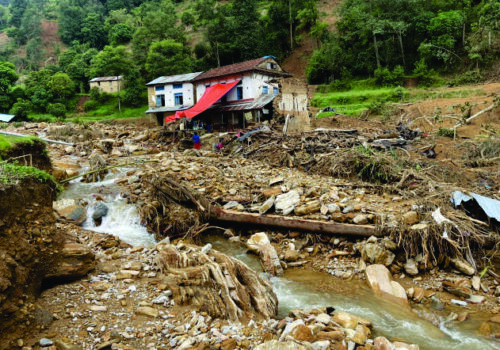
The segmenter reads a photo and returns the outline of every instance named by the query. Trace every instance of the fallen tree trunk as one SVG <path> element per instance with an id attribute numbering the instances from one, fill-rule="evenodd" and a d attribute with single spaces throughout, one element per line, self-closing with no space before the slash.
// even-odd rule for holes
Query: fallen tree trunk
<path id="1" fill-rule="evenodd" d="M 218 207 L 213 207 L 210 213 L 210 218 L 220 221 L 256 225 L 262 225 L 280 228 L 305 231 L 328 234 L 336 234 L 365 237 L 374 236 L 378 235 L 376 227 L 371 225 L 357 225 L 323 221 L 311 220 L 273 215 L 262 215 L 250 213 L 245 213 L 227 210 L 224 210 Z"/>

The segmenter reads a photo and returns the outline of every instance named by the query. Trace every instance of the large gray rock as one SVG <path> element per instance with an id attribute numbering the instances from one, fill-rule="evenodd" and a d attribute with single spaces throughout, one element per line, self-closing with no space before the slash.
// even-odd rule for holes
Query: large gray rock
<path id="1" fill-rule="evenodd" d="M 287 193 L 283 194 L 277 196 L 274 204 L 276 212 L 285 215 L 287 215 L 293 211 L 295 207 L 300 201 L 300 195 L 296 190 L 292 190 Z"/>
<path id="2" fill-rule="evenodd" d="M 95 220 L 100 220 L 105 216 L 107 215 L 109 210 L 107 206 L 103 202 L 99 201 L 93 208 L 94 210 L 92 214 L 92 219 Z"/>
<path id="3" fill-rule="evenodd" d="M 68 221 L 75 223 L 76 225 L 80 225 L 84 223 L 86 219 L 87 214 L 87 210 L 76 202 L 74 199 L 64 199 L 53 202 L 53 207 L 57 215 L 62 218 Z"/>

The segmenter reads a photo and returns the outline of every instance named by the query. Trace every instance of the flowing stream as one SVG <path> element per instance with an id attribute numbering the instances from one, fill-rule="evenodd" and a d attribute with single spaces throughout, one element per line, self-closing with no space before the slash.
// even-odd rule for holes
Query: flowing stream
<path id="1" fill-rule="evenodd" d="M 443 349 L 472 350 L 500 349 L 500 343 L 477 335 L 473 332 L 479 327 L 480 321 L 472 319 L 458 324 L 441 320 L 439 328 L 418 316 L 432 313 L 422 307 L 417 311 L 386 302 L 374 295 L 365 282 L 340 280 L 325 273 L 317 273 L 296 269 L 286 270 L 282 278 L 267 276 L 262 271 L 260 261 L 256 256 L 249 254 L 242 244 L 231 242 L 220 236 L 213 235 L 203 237 L 204 243 L 211 243 L 213 248 L 241 260 L 253 269 L 260 272 L 269 279 L 279 300 L 279 316 L 286 317 L 291 309 L 296 308 L 306 309 L 329 306 L 338 310 L 358 315 L 371 321 L 376 335 L 383 335 L 389 338 L 396 337 L 410 343 L 418 344 L 422 350 L 439 350 Z M 106 176 L 103 181 L 96 183 L 82 183 L 73 181 L 67 190 L 62 194 L 61 198 L 83 199 L 87 201 L 90 208 L 84 228 L 98 232 L 114 235 L 132 245 L 154 246 L 155 242 L 154 238 L 140 223 L 140 219 L 135 205 L 126 203 L 126 199 L 120 195 L 120 188 L 115 183 L 116 179 L 125 178 L 127 169 L 121 169 Z M 104 217 L 100 226 L 96 226 L 92 220 L 93 206 L 97 201 L 98 197 L 102 197 L 109 210 L 108 214 Z"/>

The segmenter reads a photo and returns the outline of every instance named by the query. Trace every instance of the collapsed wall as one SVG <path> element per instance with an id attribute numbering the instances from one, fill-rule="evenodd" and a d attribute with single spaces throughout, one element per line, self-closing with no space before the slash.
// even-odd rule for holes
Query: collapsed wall
<path id="1" fill-rule="evenodd" d="M 310 130 L 310 120 L 308 106 L 309 106 L 308 93 L 308 88 L 307 83 L 303 80 L 295 78 L 287 78 L 278 80 L 279 89 L 280 93 L 274 101 L 274 109 L 280 116 L 285 118 L 285 127 L 287 133 L 301 132 Z"/>

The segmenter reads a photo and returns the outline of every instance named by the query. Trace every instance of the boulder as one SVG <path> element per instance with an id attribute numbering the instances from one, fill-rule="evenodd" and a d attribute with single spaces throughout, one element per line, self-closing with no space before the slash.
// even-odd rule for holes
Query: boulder
<path id="1" fill-rule="evenodd" d="M 475 271 L 474 267 L 464 260 L 464 259 L 456 257 L 456 258 L 451 259 L 451 262 L 456 269 L 463 273 L 467 275 L 474 275 Z"/>
<path id="2" fill-rule="evenodd" d="M 237 320 L 249 318 L 268 319 L 276 315 L 278 302 L 270 284 L 243 263 L 236 259 L 225 255 L 212 249 L 202 252 L 200 247 L 180 244 L 176 246 L 165 243 L 159 243 L 156 247 L 158 254 L 154 261 L 162 273 L 160 280 L 172 293 L 172 297 L 178 306 L 192 305 L 201 311 L 208 313 L 211 317 Z"/>
<path id="3" fill-rule="evenodd" d="M 57 215 L 62 218 L 66 220 L 74 223 L 77 225 L 81 225 L 85 222 L 87 215 L 87 210 L 76 202 L 74 199 L 64 199 L 53 202 L 53 207 Z"/>
<path id="4" fill-rule="evenodd" d="M 294 342 L 289 341 L 287 342 L 281 342 L 276 340 L 272 340 L 261 344 L 255 347 L 254 350 L 306 350 L 307 348 L 301 345 Z"/>
<path id="5" fill-rule="evenodd" d="M 295 207 L 300 201 L 300 196 L 297 190 L 292 190 L 287 193 L 283 194 L 277 196 L 274 204 L 276 212 L 280 214 L 287 215 L 293 211 Z"/>
<path id="6" fill-rule="evenodd" d="M 359 214 L 354 217 L 353 222 L 355 224 L 363 225 L 368 223 L 368 216 L 363 214 Z"/>
<path id="7" fill-rule="evenodd" d="M 53 166 L 52 174 L 56 180 L 60 181 L 71 177 L 79 175 L 80 165 L 77 163 L 72 161 L 60 160 L 52 160 L 52 168 Z"/>
<path id="8" fill-rule="evenodd" d="M 273 206 L 275 201 L 275 196 L 271 196 L 271 197 L 267 199 L 259 209 L 259 214 L 263 214 L 270 210 Z"/>
<path id="9" fill-rule="evenodd" d="M 275 249 L 271 244 L 265 232 L 260 232 L 255 234 L 250 237 L 246 244 L 248 249 L 254 253 L 259 255 L 263 262 L 265 270 L 273 275 L 279 276 L 283 274 L 283 270 L 277 254 Z"/>
<path id="10" fill-rule="evenodd" d="M 360 250 L 363 260 L 368 263 L 373 264 L 381 264 L 385 266 L 391 265 L 395 257 L 395 255 L 382 244 L 383 243 L 367 243 L 362 245 Z"/>
<path id="11" fill-rule="evenodd" d="M 318 212 L 321 208 L 321 204 L 319 200 L 314 200 L 298 207 L 295 207 L 294 211 L 295 215 L 302 216 L 300 215 L 305 215 Z"/>
<path id="12" fill-rule="evenodd" d="M 392 277 L 388 269 L 385 266 L 378 264 L 367 266 L 365 273 L 366 273 L 367 280 L 374 291 L 382 296 L 387 299 L 391 301 L 397 302 L 406 305 L 408 304 L 406 293 L 403 287 L 399 283 L 392 281 Z"/>
<path id="13" fill-rule="evenodd" d="M 418 223 L 419 221 L 418 213 L 414 211 L 409 211 L 403 215 L 403 218 L 406 224 L 410 226 Z"/>
<path id="14" fill-rule="evenodd" d="M 109 209 L 108 208 L 103 202 L 99 201 L 93 208 L 92 219 L 96 221 L 101 219 L 108 214 Z"/>
<path id="15" fill-rule="evenodd" d="M 417 275 L 419 271 L 418 270 L 417 265 L 414 259 L 408 259 L 405 265 L 404 266 L 406 273 L 412 276 L 413 276 Z"/>
<path id="16" fill-rule="evenodd" d="M 95 268 L 95 256 L 88 246 L 74 242 L 66 242 L 60 254 L 60 258 L 56 263 L 52 265 L 45 278 L 54 281 L 63 281 L 74 280 L 86 276 L 88 272 Z"/>

